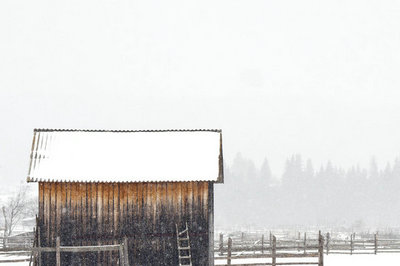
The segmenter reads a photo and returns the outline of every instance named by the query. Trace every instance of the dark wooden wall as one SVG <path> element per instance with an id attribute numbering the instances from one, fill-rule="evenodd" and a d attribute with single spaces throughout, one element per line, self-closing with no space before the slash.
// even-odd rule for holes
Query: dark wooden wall
<path id="1" fill-rule="evenodd" d="M 142 183 L 81 183 L 39 182 L 39 224 L 41 232 L 41 246 L 54 247 L 57 235 L 61 237 L 61 245 L 99 245 L 120 243 L 124 236 L 128 236 L 129 248 L 130 265 L 178 265 L 178 256 L 175 226 L 176 222 L 183 230 L 184 222 L 188 222 L 190 231 L 193 265 L 209 265 L 211 260 L 213 221 L 213 183 L 203 182 Z M 62 253 L 62 265 L 117 265 L 118 252 L 74 253 Z M 55 265 L 55 254 L 43 255 L 44 265 Z"/>

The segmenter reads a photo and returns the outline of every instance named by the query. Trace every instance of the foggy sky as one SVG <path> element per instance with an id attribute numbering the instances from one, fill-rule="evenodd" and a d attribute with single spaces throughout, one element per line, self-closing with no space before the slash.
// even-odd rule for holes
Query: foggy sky
<path id="1" fill-rule="evenodd" d="M 0 6 L 0 179 L 10 186 L 26 179 L 33 128 L 133 129 L 204 128 L 219 128 L 223 129 L 225 161 L 230 162 L 238 151 L 260 163 L 266 155 L 276 176 L 282 172 L 285 159 L 293 153 L 302 153 L 305 158 L 311 157 L 317 165 L 331 159 L 335 164 L 345 167 L 359 163 L 366 166 L 372 155 L 376 155 L 380 167 L 400 154 L 400 74 L 400 2 L 396 1 L 255 1 L 222 0 L 218 1 L 75 1 L 29 1 L 1 0 Z"/>

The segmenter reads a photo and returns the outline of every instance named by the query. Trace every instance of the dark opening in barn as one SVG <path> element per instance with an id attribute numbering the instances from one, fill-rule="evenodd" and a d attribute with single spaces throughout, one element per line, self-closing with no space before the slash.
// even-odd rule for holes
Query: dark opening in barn
<path id="1" fill-rule="evenodd" d="M 39 194 L 39 206 L 37 223 L 38 241 L 41 247 L 56 247 L 58 236 L 60 241 L 59 246 L 70 247 L 116 245 L 126 241 L 129 265 L 179 265 L 179 254 L 183 257 L 191 257 L 185 263 L 182 258 L 181 264 L 185 264 L 190 262 L 194 265 L 213 265 L 213 189 L 214 183 L 223 183 L 223 169 L 222 136 L 221 130 L 163 130 L 153 131 L 73 130 L 34 129 L 34 133 L 28 178 L 28 182 L 38 182 Z M 62 249 L 60 253 L 61 265 L 122 265 L 119 250 L 103 251 L 69 252 Z M 56 265 L 56 252 L 40 252 L 41 265 Z M 190 245 L 178 244 L 177 231 L 184 231 L 187 225 Z M 182 245 L 181 249 L 189 249 L 189 253 L 180 253 L 177 245 Z"/>

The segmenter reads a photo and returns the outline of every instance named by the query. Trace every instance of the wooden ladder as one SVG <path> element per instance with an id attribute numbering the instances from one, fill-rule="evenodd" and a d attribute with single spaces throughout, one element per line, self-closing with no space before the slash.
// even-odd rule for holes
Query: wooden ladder
<path id="1" fill-rule="evenodd" d="M 192 266 L 191 253 L 190 247 L 189 232 L 188 225 L 186 221 L 186 228 L 182 231 L 180 232 L 176 223 L 176 227 L 177 239 L 178 252 L 179 262 L 179 266 Z"/>

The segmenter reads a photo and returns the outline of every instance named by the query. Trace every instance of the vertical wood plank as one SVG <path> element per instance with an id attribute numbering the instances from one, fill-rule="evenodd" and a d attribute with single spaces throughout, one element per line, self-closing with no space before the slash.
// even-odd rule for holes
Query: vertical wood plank
<path id="1" fill-rule="evenodd" d="M 96 204 L 96 213 L 97 215 L 95 231 L 96 229 L 96 236 L 98 244 L 99 245 L 103 242 L 101 242 L 103 235 L 103 188 L 103 184 L 101 183 L 97 183 L 96 186 L 96 197 L 97 195 Z M 103 256 L 104 252 L 97 252 L 97 262 L 98 266 L 102 265 L 103 263 Z"/>
<path id="2" fill-rule="evenodd" d="M 326 253 L 328 256 L 329 252 L 330 238 L 330 234 L 331 233 L 327 232 L 326 239 Z"/>
<path id="3" fill-rule="evenodd" d="M 112 211 L 113 219 L 113 239 L 115 239 L 119 236 L 120 232 L 119 219 L 119 184 L 117 183 L 113 183 L 113 213 Z"/>
<path id="4" fill-rule="evenodd" d="M 109 236 L 109 198 L 109 184 L 107 183 L 103 183 L 102 192 L 102 205 L 103 209 L 102 212 L 102 226 L 101 224 L 102 230 L 102 243 L 104 244 L 108 244 L 107 239 Z M 105 265 L 109 265 L 108 258 L 108 252 L 102 252 L 102 264 Z"/>
<path id="5" fill-rule="evenodd" d="M 50 223 L 51 233 L 51 237 L 50 242 L 51 240 L 51 246 L 55 247 L 56 237 L 57 236 L 56 233 L 57 228 L 56 215 L 57 214 L 56 207 L 56 197 L 57 199 L 56 191 L 56 187 L 57 183 L 52 183 L 54 182 L 50 183 L 51 188 L 51 192 L 50 215 Z"/>
<path id="6" fill-rule="evenodd" d="M 123 265 L 124 263 L 123 264 L 124 259 L 123 246 L 121 243 L 119 246 L 119 265 Z"/>
<path id="7" fill-rule="evenodd" d="M 60 250 L 60 238 L 58 235 L 56 238 L 56 266 L 61 266 Z"/>
<path id="8" fill-rule="evenodd" d="M 38 229 L 38 262 L 39 266 L 43 265 L 42 264 L 42 253 L 40 248 L 42 247 L 41 244 L 41 230 L 39 226 Z"/>
<path id="9" fill-rule="evenodd" d="M 353 233 L 351 234 L 350 243 L 350 255 L 354 254 L 353 253 Z"/>
<path id="10" fill-rule="evenodd" d="M 45 230 L 45 231 L 42 237 L 43 237 L 43 240 L 42 245 L 46 246 L 48 245 L 48 241 L 50 237 L 49 233 L 50 231 L 49 219 L 50 217 L 49 212 L 50 214 L 50 195 L 49 184 L 50 183 L 46 182 L 43 184 L 44 190 L 44 216 L 43 223 L 44 221 L 43 227 Z"/>
<path id="11" fill-rule="evenodd" d="M 319 231 L 319 239 L 318 237 L 319 245 L 318 251 L 319 255 L 319 259 L 318 263 L 319 266 L 323 266 L 324 263 L 323 260 L 324 251 L 323 250 L 324 241 L 323 237 L 321 233 L 321 231 Z"/>
<path id="12" fill-rule="evenodd" d="M 56 188 L 55 191 L 56 198 L 55 199 L 55 210 L 54 210 L 56 218 L 55 221 L 55 234 L 56 236 L 60 236 L 61 234 L 61 214 L 63 206 L 62 197 L 62 185 L 60 182 L 56 182 L 58 183 L 55 183 Z"/>
<path id="13" fill-rule="evenodd" d="M 114 228 L 114 184 L 112 183 L 107 183 L 108 189 L 108 226 L 107 230 L 108 236 L 107 242 L 108 240 L 108 244 L 113 244 Z M 112 251 L 107 251 L 108 255 L 107 257 L 108 261 L 108 265 L 114 265 L 114 263 L 112 259 Z"/>
<path id="14" fill-rule="evenodd" d="M 208 182 L 208 193 L 207 214 L 208 218 L 207 221 L 208 233 L 206 237 L 208 238 L 208 265 L 213 265 L 214 263 L 214 189 L 214 185 L 212 182 Z"/>
<path id="15" fill-rule="evenodd" d="M 223 254 L 223 235 L 224 234 L 220 233 L 219 238 L 219 253 L 221 257 Z"/>
<path id="16" fill-rule="evenodd" d="M 229 236 L 228 240 L 228 244 L 227 257 L 227 265 L 231 265 L 231 261 L 232 249 L 232 240 Z"/>
<path id="17" fill-rule="evenodd" d="M 272 239 L 272 266 L 276 266 L 276 238 L 273 234 Z"/>
<path id="18" fill-rule="evenodd" d="M 126 237 L 125 236 L 123 240 L 124 248 L 124 259 L 125 257 L 124 264 L 125 266 L 129 266 L 129 254 L 128 251 L 129 253 L 128 249 L 129 251 L 128 246 L 129 248 L 128 243 L 128 238 Z"/>
<path id="19" fill-rule="evenodd" d="M 264 234 L 262 234 L 261 243 L 261 253 L 264 254 Z"/>

